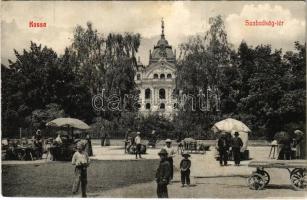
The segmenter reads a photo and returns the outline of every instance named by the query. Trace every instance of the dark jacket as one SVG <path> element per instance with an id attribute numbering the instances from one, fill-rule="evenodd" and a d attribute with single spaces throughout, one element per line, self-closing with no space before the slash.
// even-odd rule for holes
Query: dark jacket
<path id="1" fill-rule="evenodd" d="M 160 161 L 160 163 L 156 173 L 156 182 L 159 184 L 168 184 L 169 182 L 169 181 L 171 174 L 171 167 L 169 162 L 165 160 L 164 161 Z"/>
<path id="2" fill-rule="evenodd" d="M 230 145 L 229 144 L 228 140 L 224 137 L 221 137 L 218 141 L 218 149 L 221 150 L 228 150 Z"/>
<path id="3" fill-rule="evenodd" d="M 180 163 L 180 169 L 181 169 L 185 170 L 190 169 L 191 165 L 191 160 L 187 159 L 182 159 Z"/>
<path id="4" fill-rule="evenodd" d="M 242 138 L 236 137 L 235 136 L 232 140 L 231 145 L 233 148 L 241 148 L 243 145 L 243 143 L 241 139 Z"/>

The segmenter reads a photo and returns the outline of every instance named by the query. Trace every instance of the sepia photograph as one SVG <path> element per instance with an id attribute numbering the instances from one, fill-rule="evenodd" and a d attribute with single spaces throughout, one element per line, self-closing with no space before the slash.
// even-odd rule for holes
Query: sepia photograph
<path id="1" fill-rule="evenodd" d="M 306 1 L 1 1 L 1 197 L 36 198 L 186 198 L 212 199 L 307 199 L 306 104 Z"/>

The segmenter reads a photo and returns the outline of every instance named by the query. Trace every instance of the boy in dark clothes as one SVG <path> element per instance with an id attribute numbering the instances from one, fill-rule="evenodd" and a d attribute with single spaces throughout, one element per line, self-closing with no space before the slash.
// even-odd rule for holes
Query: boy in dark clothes
<path id="1" fill-rule="evenodd" d="M 167 160 L 167 152 L 165 149 L 161 149 L 161 150 L 158 154 L 160 157 L 160 163 L 156 173 L 157 190 L 157 194 L 158 198 L 168 198 L 168 194 L 167 185 L 169 184 L 171 173 L 171 168 L 170 164 Z"/>
<path id="2" fill-rule="evenodd" d="M 180 164 L 181 176 L 182 187 L 184 187 L 185 183 L 189 186 L 190 184 L 190 174 L 191 160 L 189 160 L 190 154 L 186 153 L 183 153 L 182 156 L 185 157 L 181 160 Z"/>

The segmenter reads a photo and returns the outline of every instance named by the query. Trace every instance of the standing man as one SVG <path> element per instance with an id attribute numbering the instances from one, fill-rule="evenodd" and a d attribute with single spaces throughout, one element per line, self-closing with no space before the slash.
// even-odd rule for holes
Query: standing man
<path id="1" fill-rule="evenodd" d="M 89 166 L 90 160 L 87 154 L 84 150 L 84 146 L 83 143 L 79 142 L 77 145 L 77 150 L 74 154 L 72 160 L 72 165 L 75 165 L 75 177 L 73 185 L 73 194 L 75 194 L 78 192 L 81 182 L 82 197 L 86 197 L 87 177 L 87 167 Z"/>
<path id="2" fill-rule="evenodd" d="M 291 152 L 292 138 L 288 137 L 289 138 L 285 138 L 282 140 L 280 142 L 281 149 L 279 153 L 278 159 L 283 160 L 291 160 Z"/>
<path id="3" fill-rule="evenodd" d="M 235 165 L 238 166 L 240 165 L 240 152 L 241 148 L 243 145 L 243 143 L 240 137 L 238 137 L 239 135 L 239 133 L 237 132 L 234 133 L 234 138 L 233 138 L 231 143 L 232 149 Z"/>
<path id="4" fill-rule="evenodd" d="M 218 145 L 219 157 L 220 166 L 223 166 L 223 162 L 225 166 L 227 166 L 228 156 L 229 144 L 227 139 L 225 133 L 221 133 L 221 135 L 218 141 Z"/>
<path id="5" fill-rule="evenodd" d="M 171 168 L 170 166 L 171 171 L 170 180 L 174 179 L 173 178 L 173 157 L 175 156 L 176 152 L 172 146 L 171 145 L 172 141 L 169 139 L 168 138 L 165 142 L 166 144 L 167 145 L 162 148 L 165 149 L 167 151 L 168 155 L 167 156 L 167 160 L 169 161 Z"/>
<path id="6" fill-rule="evenodd" d="M 299 130 L 295 130 L 294 133 L 296 135 L 295 140 L 296 138 L 295 142 L 296 141 L 294 145 L 295 148 L 296 146 L 297 155 L 298 159 L 306 159 L 305 156 L 306 150 L 305 152 L 306 144 L 305 140 L 306 134 Z"/>
<path id="7" fill-rule="evenodd" d="M 168 154 L 166 150 L 165 149 L 161 149 L 161 150 L 158 154 L 160 157 L 160 163 L 156 173 L 156 177 L 155 177 L 157 184 L 157 194 L 158 198 L 168 198 L 168 191 L 167 186 L 169 183 L 170 179 L 170 175 L 171 171 L 170 172 L 171 167 L 169 162 L 167 160 L 167 156 Z"/>
<path id="8" fill-rule="evenodd" d="M 35 134 L 34 137 L 34 144 L 35 148 L 36 156 L 37 159 L 41 159 L 42 158 L 43 150 L 43 143 L 40 129 L 38 129 Z"/>
<path id="9" fill-rule="evenodd" d="M 138 159 L 137 155 L 138 156 L 139 154 L 139 158 L 143 158 L 141 156 L 141 145 L 142 147 L 141 141 L 140 132 L 137 132 L 137 135 L 134 140 L 136 147 L 135 156 L 136 154 L 136 159 Z"/>

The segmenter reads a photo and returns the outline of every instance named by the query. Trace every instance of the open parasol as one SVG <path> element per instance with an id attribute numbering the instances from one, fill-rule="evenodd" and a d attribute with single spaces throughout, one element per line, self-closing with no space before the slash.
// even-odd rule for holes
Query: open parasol
<path id="1" fill-rule="evenodd" d="M 212 129 L 215 133 L 218 132 L 223 131 L 231 133 L 234 131 L 239 132 L 244 132 L 248 133 L 252 131 L 242 122 L 238 120 L 230 118 L 227 118 L 227 119 L 220 121 L 214 124 L 214 127 L 213 125 Z"/>
<path id="2" fill-rule="evenodd" d="M 46 123 L 46 126 L 59 127 L 70 127 L 79 129 L 83 129 L 83 130 L 91 128 L 86 124 L 86 123 L 78 119 L 72 118 L 58 118 Z"/>

